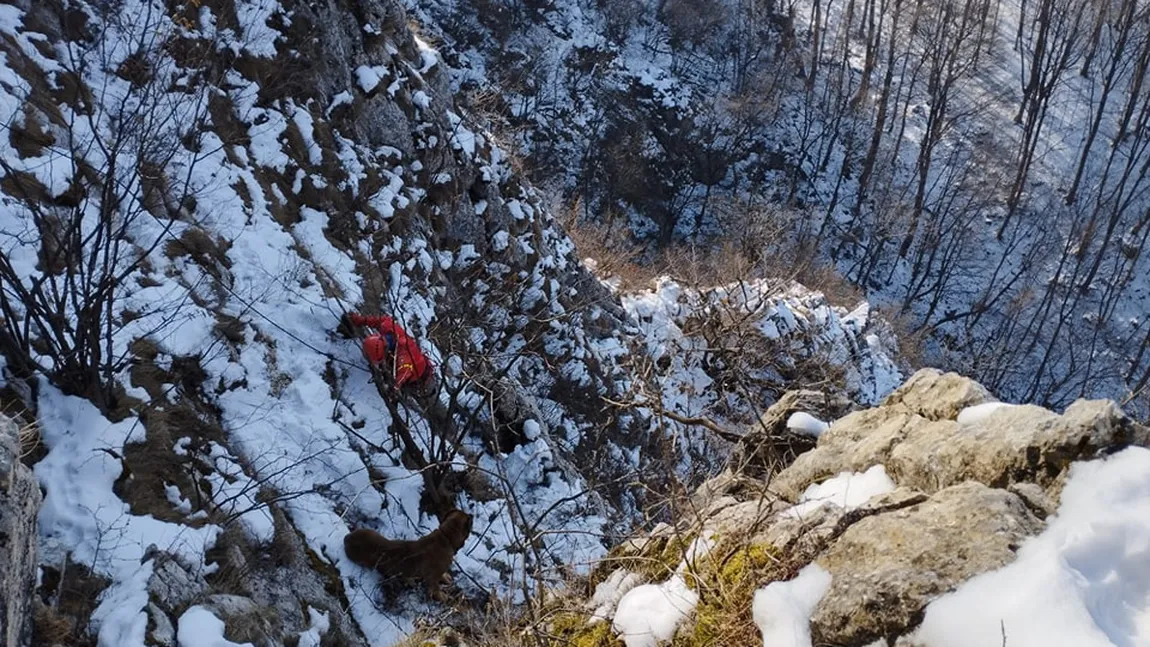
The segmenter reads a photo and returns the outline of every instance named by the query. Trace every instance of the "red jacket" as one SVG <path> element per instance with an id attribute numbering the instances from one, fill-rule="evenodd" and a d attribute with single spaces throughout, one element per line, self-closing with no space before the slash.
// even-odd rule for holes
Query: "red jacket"
<path id="1" fill-rule="evenodd" d="M 431 365 L 420 349 L 417 342 L 400 326 L 390 317 L 383 315 L 363 315 L 356 313 L 349 313 L 350 322 L 357 326 L 375 327 L 386 342 L 393 368 L 393 374 L 396 388 L 402 388 L 406 383 L 422 381 L 430 375 Z"/>

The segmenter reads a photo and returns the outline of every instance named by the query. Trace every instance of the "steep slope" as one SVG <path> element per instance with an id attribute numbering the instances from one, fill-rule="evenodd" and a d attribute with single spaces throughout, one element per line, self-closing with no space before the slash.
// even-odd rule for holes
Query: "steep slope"
<path id="1" fill-rule="evenodd" d="M 699 415 L 688 403 L 644 399 L 659 377 L 638 368 L 656 364 L 637 321 L 579 261 L 572 243 L 496 146 L 455 110 L 438 55 L 410 31 L 403 9 L 394 2 L 128 1 L 110 4 L 27 2 L 0 6 L 1 86 L 7 136 L 0 141 L 3 170 L 0 239 L 5 397 L 30 407 L 43 445 L 28 458 L 46 492 L 39 518 L 43 572 L 40 640 L 109 645 L 171 644 L 198 634 L 245 641 L 390 645 L 411 631 L 420 617 L 443 610 L 416 591 L 381 589 L 378 576 L 348 561 L 341 542 L 350 527 L 371 527 L 394 539 L 424 535 L 453 504 L 475 515 L 474 533 L 456 559 L 458 605 L 524 601 L 541 584 L 582 572 L 681 478 L 697 477 L 692 453 L 721 458 L 726 443 L 660 414 Z M 769 300 L 763 284 L 737 308 L 773 327 L 771 358 L 784 366 L 792 355 L 858 372 L 858 397 L 879 397 L 894 367 L 858 312 L 849 320 L 811 294 Z M 437 368 L 439 390 L 430 398 L 391 394 L 376 384 L 355 340 L 336 334 L 341 313 L 354 310 L 391 313 L 416 337 Z M 730 423 L 737 432 L 745 412 L 770 403 L 766 392 L 740 393 Z M 804 339 L 823 337 L 823 347 L 805 351 Z M 689 363 L 702 349 L 682 348 Z"/>
<path id="2" fill-rule="evenodd" d="M 927 333 L 928 361 L 971 374 L 1012 399 L 1063 407 L 1078 396 L 1128 394 L 1140 414 L 1150 411 L 1150 344 L 1145 260 L 1147 197 L 1150 35 L 1144 3 L 1059 0 L 914 4 L 876 1 L 670 0 L 663 2 L 489 2 L 485 0 L 408 1 L 442 45 L 459 87 L 545 179 L 558 183 L 583 216 L 662 248 L 678 239 L 705 245 L 716 238 L 759 247 L 780 266 L 831 265 L 866 291 L 874 304 L 898 312 Z"/>

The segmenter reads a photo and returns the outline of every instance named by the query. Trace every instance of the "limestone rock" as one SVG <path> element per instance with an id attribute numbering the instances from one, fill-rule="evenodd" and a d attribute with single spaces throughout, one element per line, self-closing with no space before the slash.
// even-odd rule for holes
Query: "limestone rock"
<path id="1" fill-rule="evenodd" d="M 699 485 L 691 497 L 691 508 L 702 512 L 704 518 L 709 518 L 713 514 L 735 501 L 757 498 L 770 494 L 768 485 L 763 479 L 746 476 L 729 468 Z"/>
<path id="2" fill-rule="evenodd" d="M 1071 405 L 1062 416 L 1036 406 L 1016 406 L 999 409 L 975 423 L 966 425 L 944 422 L 921 426 L 893 450 L 886 465 L 895 480 L 930 492 L 967 480 L 975 480 L 993 487 L 1006 488 L 1012 484 L 1028 482 L 1046 488 L 1059 484 L 1072 461 L 1092 458 L 1103 452 L 1134 444 L 1145 445 L 1150 443 L 1150 430 L 1129 418 L 1111 401 L 1080 401 Z"/>
<path id="3" fill-rule="evenodd" d="M 162 647 L 171 647 L 175 645 L 176 634 L 175 629 L 168 615 L 154 603 L 149 602 L 147 606 L 147 612 L 149 620 L 147 635 L 148 643 Z"/>
<path id="4" fill-rule="evenodd" d="M 843 395 L 811 390 L 797 390 L 787 392 L 761 416 L 757 424 L 750 427 L 746 434 L 733 450 L 728 465 L 734 472 L 750 476 L 763 476 L 775 473 L 788 466 L 799 455 L 815 447 L 816 439 L 808 435 L 795 433 L 787 428 L 787 421 L 794 412 L 806 412 L 822 420 L 834 420 L 844 415 L 857 405 Z"/>
<path id="5" fill-rule="evenodd" d="M 1013 483 L 1006 489 L 1019 497 L 1039 519 L 1044 520 L 1055 513 L 1057 507 L 1043 488 L 1033 483 Z"/>
<path id="6" fill-rule="evenodd" d="M 836 421 L 820 438 L 817 448 L 803 455 L 771 481 L 772 489 L 788 500 L 795 500 L 807 486 L 843 471 L 860 471 L 881 463 L 897 484 L 930 493 L 973 479 L 991 487 L 1006 488 L 1015 483 L 1033 483 L 1055 496 L 1071 462 L 1088 459 L 1133 444 L 1150 446 L 1150 429 L 1135 422 L 1111 401 L 1076 401 L 1061 415 L 1036 406 L 1004 406 L 970 422 L 959 423 L 947 417 L 936 418 L 942 406 L 956 418 L 961 410 L 941 403 L 948 398 L 951 404 L 977 402 L 985 391 L 972 381 L 941 377 L 933 381 L 919 380 L 922 390 L 900 388 L 901 396 L 877 408 L 853 413 Z M 933 404 L 922 394 L 937 393 Z M 908 402 L 917 410 L 908 410 Z"/>
<path id="7" fill-rule="evenodd" d="M 981 385 L 970 379 L 951 372 L 943 373 L 935 369 L 925 368 L 916 372 L 901 386 L 885 398 L 880 405 L 884 407 L 901 406 L 914 413 L 930 420 L 954 420 L 963 408 L 998 400 Z"/>
<path id="8" fill-rule="evenodd" d="M 278 647 L 283 644 L 280 619 L 275 610 L 258 604 L 250 598 L 232 594 L 216 594 L 208 597 L 202 604 L 225 623 L 225 634 L 234 642 L 249 642 L 258 647 Z"/>
<path id="9" fill-rule="evenodd" d="M 927 494 L 907 488 L 900 488 L 875 496 L 858 508 L 848 511 L 832 503 L 818 507 L 800 517 L 780 516 L 767 526 L 766 531 L 756 537 L 754 541 L 767 543 L 785 552 L 800 548 L 808 552 L 821 550 L 853 524 L 866 517 L 912 506 L 927 500 Z"/>
<path id="10" fill-rule="evenodd" d="M 675 535 L 677 531 L 675 527 L 661 521 L 647 535 L 629 538 L 615 549 L 619 557 L 631 557 L 644 554 L 651 546 L 659 545 L 667 539 Z"/>
<path id="11" fill-rule="evenodd" d="M 883 513 L 916 505 L 929 499 L 925 493 L 907 487 L 899 487 L 894 490 L 874 496 L 859 509 L 868 515 Z"/>
<path id="12" fill-rule="evenodd" d="M 19 428 L 11 419 L 0 415 L 0 636 L 2 644 L 17 647 L 31 644 L 32 601 L 36 584 L 37 564 L 37 516 L 41 500 L 39 485 L 32 472 L 20 462 Z"/>
<path id="13" fill-rule="evenodd" d="M 784 516 L 779 517 L 760 535 L 755 538 L 755 542 L 764 542 L 785 553 L 791 552 L 800 548 L 809 553 L 817 553 L 837 534 L 837 530 L 844 521 L 847 512 L 839 505 L 827 504 L 813 509 L 800 517 Z"/>
<path id="14" fill-rule="evenodd" d="M 145 553 L 145 558 L 153 558 L 153 571 L 147 586 L 149 597 L 159 608 L 172 610 L 185 607 L 195 602 L 208 591 L 208 585 L 203 576 L 199 571 L 183 563 L 172 555 L 160 551 L 151 545 Z"/>
<path id="15" fill-rule="evenodd" d="M 507 453 L 547 432 L 542 412 L 535 398 L 529 394 L 526 390 L 510 379 L 504 378 L 495 382 L 491 388 L 493 404 L 493 419 L 490 428 L 485 428 L 484 433 L 488 442 L 494 451 Z"/>
<path id="16" fill-rule="evenodd" d="M 922 610 L 934 598 L 953 589 L 972 576 L 1001 567 L 1014 559 L 1014 552 L 1026 537 L 1039 533 L 1043 525 L 1015 494 L 969 482 L 945 489 L 924 502 L 907 508 L 865 518 L 850 526 L 817 561 L 832 574 L 831 587 L 812 615 L 811 628 L 815 644 L 840 644 L 863 645 L 880 638 L 897 635 L 916 622 Z"/>
<path id="17" fill-rule="evenodd" d="M 739 502 L 726 506 L 714 513 L 702 515 L 706 522 L 706 527 L 723 536 L 750 536 L 767 527 L 769 521 L 782 509 L 788 507 L 786 503 L 773 498 L 759 497 L 751 500 Z"/>
<path id="18" fill-rule="evenodd" d="M 771 480 L 771 488 L 781 496 L 794 502 L 809 485 L 845 471 L 862 472 L 877 464 L 885 464 L 894 448 L 920 427 L 932 423 L 922 417 L 904 410 L 881 407 L 852 413 L 834 422 L 829 429 L 820 436 L 817 448 L 798 457 L 792 465 Z"/>

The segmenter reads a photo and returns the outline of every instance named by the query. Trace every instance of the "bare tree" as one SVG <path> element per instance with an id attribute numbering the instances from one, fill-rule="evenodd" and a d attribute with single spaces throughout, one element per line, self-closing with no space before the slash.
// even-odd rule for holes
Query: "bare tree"
<path id="1" fill-rule="evenodd" d="M 148 255 L 168 240 L 173 226 L 194 208 L 192 173 L 200 155 L 194 150 L 205 109 L 206 93 L 186 92 L 179 86 L 194 83 L 175 66 L 167 47 L 177 35 L 166 16 L 147 12 L 127 20 L 112 11 L 88 17 L 96 32 L 64 42 L 61 66 L 77 88 L 71 103 L 58 110 L 36 85 L 21 100 L 26 107 L 22 124 L 14 114 L 4 126 L 14 137 L 26 135 L 34 122 L 43 139 L 31 154 L 59 172 L 53 180 L 43 180 L 28 168 L 17 168 L 18 160 L 2 161 L 5 189 L 14 200 L 8 225 L 0 234 L 0 343 L 12 367 L 25 378 L 35 372 L 50 376 L 64 391 L 88 397 L 105 411 L 116 407 L 115 376 L 127 363 L 126 351 L 117 346 L 117 332 L 124 323 L 117 307 L 126 279 L 146 264 Z M 27 57 L 11 39 L 0 46 L 11 60 Z M 95 73 L 108 76 L 89 92 L 85 84 Z M 110 42 L 127 44 L 130 54 L 122 58 Z M 27 252 L 38 247 L 34 262 Z"/>

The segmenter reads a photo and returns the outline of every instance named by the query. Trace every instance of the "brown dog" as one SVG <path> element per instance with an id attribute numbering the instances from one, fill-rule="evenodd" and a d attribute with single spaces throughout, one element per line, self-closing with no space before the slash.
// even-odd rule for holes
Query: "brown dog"
<path id="1" fill-rule="evenodd" d="M 472 516 L 458 509 L 448 513 L 436 530 L 417 540 L 390 540 L 372 530 L 363 528 L 353 530 L 344 539 L 345 552 L 350 560 L 362 566 L 375 569 L 385 578 L 421 579 L 434 599 L 443 599 L 439 587 L 453 560 L 455 553 L 463 546 L 470 534 L 472 526 Z"/>

